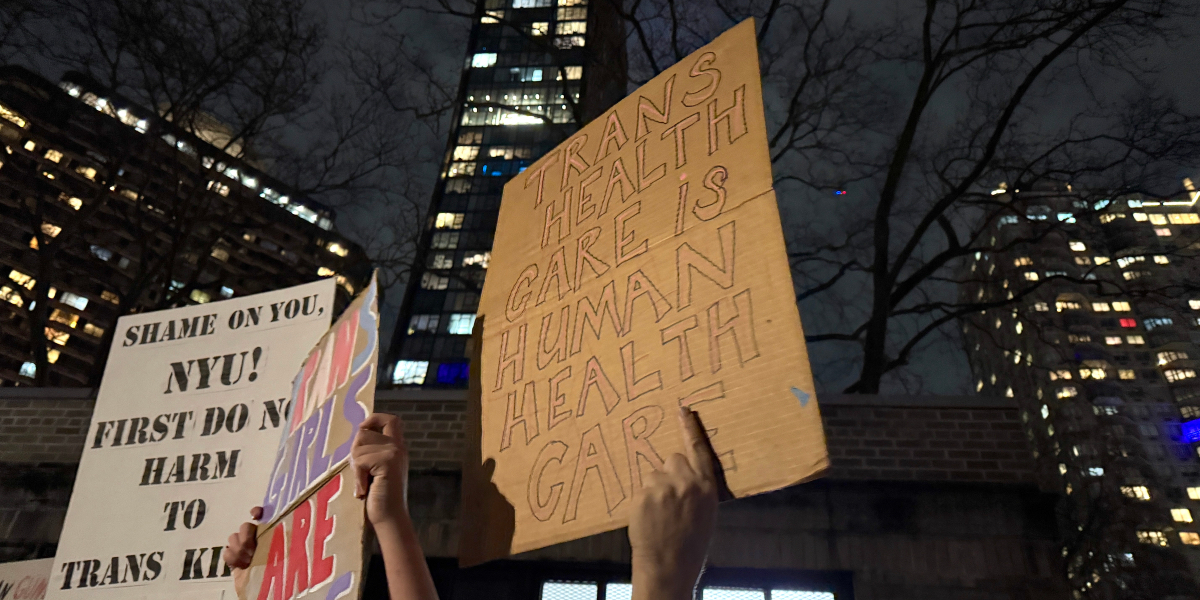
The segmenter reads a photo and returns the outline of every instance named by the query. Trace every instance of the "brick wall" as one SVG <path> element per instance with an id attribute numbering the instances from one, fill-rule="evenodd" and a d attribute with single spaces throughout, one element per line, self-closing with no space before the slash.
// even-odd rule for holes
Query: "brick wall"
<path id="1" fill-rule="evenodd" d="M 1020 426 L 1019 412 L 1014 403 L 1004 399 L 969 397 L 964 398 L 828 396 L 820 399 L 831 464 L 827 477 L 849 480 L 947 481 L 1008 483 L 1034 481 L 1034 465 L 1031 453 Z"/>
<path id="2" fill-rule="evenodd" d="M 849 396 L 824 395 L 820 399 L 831 462 L 830 478 L 849 480 L 942 481 L 1011 483 L 1033 481 L 1033 462 L 1020 428 L 1019 412 L 1012 400 L 974 397 Z M 0 390 L 0 463 L 77 463 L 88 430 L 92 405 L 90 390 L 9 388 Z M 403 419 L 413 469 L 421 471 L 458 471 L 465 443 L 465 402 L 462 391 L 420 392 L 385 390 L 378 393 L 377 411 L 397 414 Z"/>

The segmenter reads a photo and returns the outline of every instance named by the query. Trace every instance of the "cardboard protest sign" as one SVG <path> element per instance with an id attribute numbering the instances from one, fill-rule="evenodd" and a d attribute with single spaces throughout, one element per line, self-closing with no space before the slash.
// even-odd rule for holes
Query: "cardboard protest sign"
<path id="1" fill-rule="evenodd" d="M 351 446 L 360 425 L 373 410 L 378 352 L 377 284 L 374 275 L 369 286 L 357 297 L 312 350 L 294 380 L 285 429 L 279 443 L 263 504 L 263 514 L 257 535 L 258 544 L 249 572 L 249 585 L 238 593 L 241 598 L 288 600 L 303 595 L 332 599 L 344 596 L 357 599 L 362 584 L 365 516 L 363 503 L 354 497 L 354 472 L 348 467 Z"/>
<path id="2" fill-rule="evenodd" d="M 5 563 L 0 563 L 0 600 L 42 600 L 45 596 L 54 559 L 42 559 Z"/>
<path id="3" fill-rule="evenodd" d="M 699 411 L 735 496 L 755 494 L 811 479 L 826 468 L 828 461 L 772 183 L 753 21 L 746 21 L 665 71 L 506 184 L 490 266 L 480 305 L 484 326 L 478 452 L 464 467 L 464 507 L 460 561 L 469 564 L 622 527 L 643 474 L 683 447 L 676 407 L 687 406 Z"/>
<path id="4" fill-rule="evenodd" d="M 232 588 L 231 571 L 220 560 L 227 538 L 247 517 L 269 475 L 280 432 L 284 425 L 292 379 L 309 349 L 330 326 L 336 283 L 328 279 L 283 290 L 217 302 L 119 318 L 82 456 L 52 571 L 48 598 L 69 599 L 125 598 L 218 599 Z"/>

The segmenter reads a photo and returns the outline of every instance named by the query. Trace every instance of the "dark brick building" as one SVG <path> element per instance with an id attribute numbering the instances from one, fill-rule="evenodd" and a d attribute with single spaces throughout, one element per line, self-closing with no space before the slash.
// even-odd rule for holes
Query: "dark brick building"
<path id="1" fill-rule="evenodd" d="M 1037 489 L 1015 402 L 1001 398 L 971 397 L 831 396 L 820 398 L 832 465 L 824 479 L 722 505 L 705 586 L 796 591 L 805 595 L 771 597 L 817 599 L 1023 600 L 1067 598 L 1055 535 L 1054 497 Z M 385 390 L 378 393 L 377 409 L 403 417 L 414 471 L 409 502 L 444 599 L 494 598 L 532 600 L 542 597 L 546 581 L 568 581 L 583 585 L 609 586 L 608 598 L 618 598 L 628 577 L 629 545 L 622 529 L 466 570 L 455 569 L 460 468 L 465 441 L 466 402 L 462 391 Z M 20 389 L 0 390 L 0 561 L 52 555 L 65 511 L 75 468 L 89 425 L 92 401 L 88 390 Z"/>

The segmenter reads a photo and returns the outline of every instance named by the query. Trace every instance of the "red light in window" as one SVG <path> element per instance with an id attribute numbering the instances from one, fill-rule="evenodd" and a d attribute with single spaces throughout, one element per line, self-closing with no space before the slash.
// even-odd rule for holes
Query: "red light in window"
<path id="1" fill-rule="evenodd" d="M 1125 319 L 1120 319 L 1120 323 L 1121 327 L 1126 328 L 1133 328 L 1137 327 L 1137 323 L 1136 319 L 1124 318 Z"/>

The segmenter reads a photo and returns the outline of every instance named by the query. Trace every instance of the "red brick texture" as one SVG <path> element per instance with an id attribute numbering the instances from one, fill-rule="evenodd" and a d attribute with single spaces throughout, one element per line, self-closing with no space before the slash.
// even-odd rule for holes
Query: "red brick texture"
<path id="1" fill-rule="evenodd" d="M 928 405 L 901 407 L 864 405 L 851 396 L 839 396 L 821 405 L 832 467 L 827 477 L 848 480 L 942 481 L 1006 483 L 1033 481 L 1033 462 L 1019 425 L 1019 413 L 1015 407 L 997 406 L 949 408 Z M 76 463 L 89 427 L 93 401 L 74 392 L 74 398 L 0 396 L 0 463 Z M 459 471 L 465 444 L 466 402 L 451 395 L 433 399 L 413 399 L 407 394 L 383 391 L 377 402 L 377 411 L 398 414 L 404 421 L 412 468 L 422 472 Z"/>

